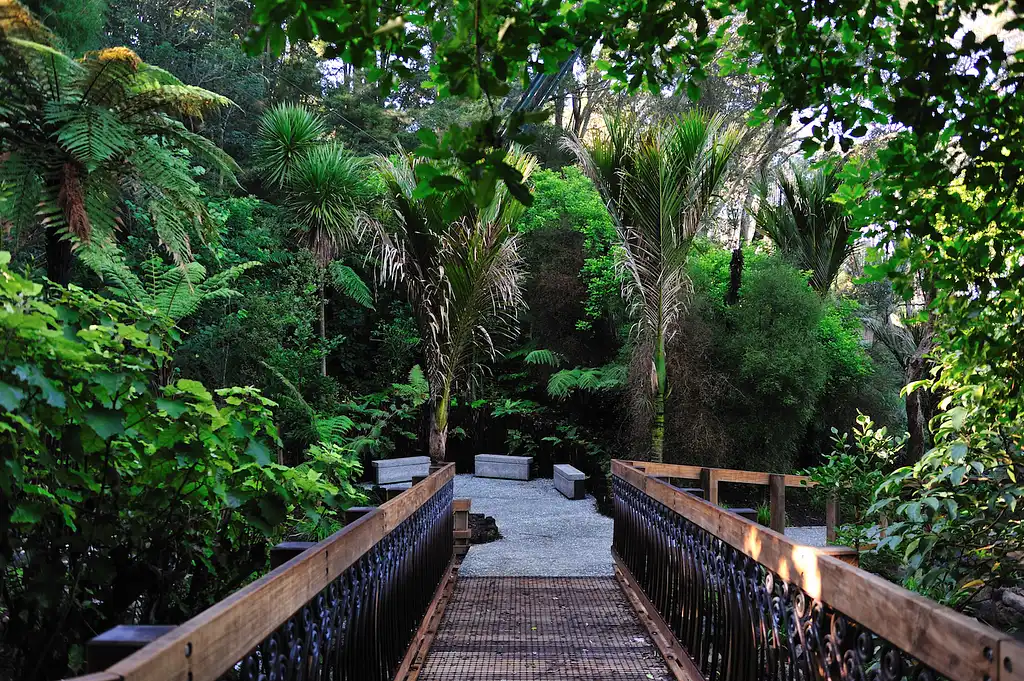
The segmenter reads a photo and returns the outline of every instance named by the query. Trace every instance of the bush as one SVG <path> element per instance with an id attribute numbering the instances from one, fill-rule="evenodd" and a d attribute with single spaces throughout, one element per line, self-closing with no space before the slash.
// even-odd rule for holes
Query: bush
<path id="1" fill-rule="evenodd" d="M 871 535 L 867 513 L 875 500 L 875 492 L 893 468 L 907 440 L 906 433 L 898 437 L 891 436 L 885 427 L 877 428 L 871 418 L 863 414 L 858 414 L 853 432 L 841 434 L 833 427 L 833 447 L 831 452 L 825 455 L 823 463 L 804 472 L 818 484 L 811 489 L 813 498 L 822 505 L 831 498 L 839 502 L 841 527 L 837 528 L 841 543 L 858 546 Z"/>
<path id="2" fill-rule="evenodd" d="M 210 392 L 198 381 L 181 379 L 162 386 L 156 378 L 178 339 L 174 327 L 151 311 L 111 301 L 73 287 L 48 290 L 8 270 L 9 255 L 0 252 L 0 333 L 5 351 L 0 358 L 0 449 L 5 453 L 0 473 L 0 568 L 3 572 L 1 641 L 13 651 L 19 679 L 56 678 L 80 666 L 83 639 L 119 623 L 179 622 L 238 587 L 265 567 L 269 543 L 281 536 L 289 520 L 330 518 L 351 500 L 351 491 L 321 468 L 292 469 L 277 464 L 279 442 L 271 411 L 274 404 L 252 388 L 227 388 Z"/>

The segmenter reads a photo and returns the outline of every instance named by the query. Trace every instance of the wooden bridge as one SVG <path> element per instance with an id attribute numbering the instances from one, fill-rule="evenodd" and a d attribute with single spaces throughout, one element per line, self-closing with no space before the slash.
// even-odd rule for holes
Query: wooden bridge
<path id="1" fill-rule="evenodd" d="M 75 681 L 471 681 L 541 681 L 571 679 L 726 681 L 936 681 L 1024 681 L 1024 647 L 1012 638 L 845 562 L 832 550 L 803 546 L 715 504 L 718 481 L 769 484 L 777 495 L 799 479 L 762 473 L 616 461 L 612 468 L 615 578 L 459 577 L 458 566 L 468 538 L 467 503 L 453 498 L 454 465 L 447 465 L 319 544 L 286 547 L 295 555 L 262 578 L 178 627 L 117 629 L 103 636 L 91 652 L 92 673 Z M 674 479 L 702 480 L 700 497 L 670 483 Z"/>

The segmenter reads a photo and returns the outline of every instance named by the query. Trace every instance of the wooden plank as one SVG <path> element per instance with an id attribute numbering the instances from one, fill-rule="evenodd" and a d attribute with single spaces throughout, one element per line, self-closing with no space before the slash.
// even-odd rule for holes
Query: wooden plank
<path id="1" fill-rule="evenodd" d="M 1000 642 L 997 661 L 999 666 L 998 673 L 998 681 L 1024 681 L 1024 644 L 1009 637 Z"/>
<path id="2" fill-rule="evenodd" d="M 446 607 L 451 598 L 457 576 L 456 561 L 453 556 L 443 577 L 437 588 L 426 613 L 420 625 L 394 678 L 397 681 L 415 681 L 429 651 L 430 645 L 435 637 Z"/>
<path id="3" fill-rule="evenodd" d="M 676 681 L 704 681 L 702 676 L 654 605 L 648 598 L 613 548 L 612 554 L 615 565 L 615 575 L 627 599 L 658 649 Z"/>
<path id="4" fill-rule="evenodd" d="M 771 517 L 770 522 L 770 528 L 784 535 L 786 524 L 785 497 L 786 488 L 783 476 L 773 474 L 769 476 L 770 510 Z"/>
<path id="5" fill-rule="evenodd" d="M 634 468 L 641 469 L 648 475 L 655 477 L 677 478 L 691 480 L 699 480 L 702 470 L 710 470 L 715 471 L 715 477 L 720 482 L 765 485 L 769 485 L 769 477 L 773 473 L 765 472 L 671 464 L 631 461 L 622 461 L 624 465 Z M 787 487 L 811 487 L 817 484 L 807 476 L 784 474 L 785 483 Z"/>
<path id="6" fill-rule="evenodd" d="M 993 659 L 987 659 L 985 650 L 994 651 L 1004 637 L 1000 632 L 874 575 L 846 563 L 818 548 L 798 545 L 780 534 L 722 510 L 701 499 L 679 492 L 659 481 L 647 478 L 637 487 L 697 525 L 764 565 L 784 579 L 794 583 L 814 598 L 818 598 L 954 681 L 976 681 L 996 678 L 997 666 Z M 641 472 L 613 461 L 613 473 L 631 484 Z"/>
<path id="7" fill-rule="evenodd" d="M 466 512 L 470 511 L 471 507 L 471 499 L 453 499 L 453 512 Z"/>
<path id="8" fill-rule="evenodd" d="M 385 536 L 424 503 L 454 476 L 454 464 L 448 464 L 423 482 L 365 515 L 317 545 L 211 607 L 156 641 L 106 670 L 126 681 L 215 681 Z"/>
<path id="9" fill-rule="evenodd" d="M 454 529 L 454 537 L 457 539 L 470 539 L 472 535 L 472 531 L 469 529 Z"/>

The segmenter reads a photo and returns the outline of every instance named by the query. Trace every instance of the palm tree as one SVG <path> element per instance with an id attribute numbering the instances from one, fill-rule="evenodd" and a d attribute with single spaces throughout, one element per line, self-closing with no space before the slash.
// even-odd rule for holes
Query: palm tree
<path id="1" fill-rule="evenodd" d="M 326 285 L 330 274 L 334 284 L 366 307 L 372 307 L 367 287 L 352 269 L 335 261 L 355 240 L 364 215 L 362 207 L 369 199 L 370 193 L 364 161 L 352 154 L 340 143 L 328 140 L 326 120 L 301 106 L 283 104 L 273 108 L 261 118 L 259 126 L 258 152 L 261 160 L 260 173 L 269 186 L 283 193 L 283 205 L 299 227 L 296 232 L 299 241 L 313 256 L 318 267 L 319 333 L 322 343 L 326 338 Z M 321 357 L 321 375 L 327 376 L 327 357 L 325 351 Z"/>
<path id="2" fill-rule="evenodd" d="M 494 359 L 504 342 L 515 336 L 518 312 L 524 305 L 521 288 L 523 266 L 515 224 L 526 208 L 512 197 L 504 183 L 497 188 L 493 198 L 483 207 L 476 206 L 467 191 L 460 190 L 421 197 L 416 193 L 418 160 L 404 153 L 390 159 L 379 159 L 388 201 L 396 216 L 392 224 L 374 222 L 375 241 L 374 251 L 381 261 L 380 280 L 403 287 L 411 303 L 424 344 L 424 357 L 431 404 L 429 454 L 438 462 L 445 459 L 451 400 L 456 391 L 473 381 L 483 368 L 485 359 Z M 536 158 L 513 149 L 505 160 L 527 179 L 536 167 Z"/>
<path id="3" fill-rule="evenodd" d="M 722 187 L 740 140 L 737 130 L 725 126 L 722 117 L 692 111 L 654 126 L 645 126 L 632 114 L 609 119 L 607 134 L 597 138 L 588 148 L 578 143 L 571 145 L 606 198 L 620 241 L 625 282 L 623 293 L 635 322 L 635 361 L 649 376 L 649 388 L 653 403 L 651 459 L 659 462 L 663 460 L 665 402 L 668 394 L 665 347 L 677 330 L 677 322 L 686 304 L 689 284 L 685 266 L 692 239 L 714 214 Z"/>
<path id="4" fill-rule="evenodd" d="M 233 178 L 237 168 L 233 160 L 211 142 L 186 128 L 179 118 L 200 116 L 206 111 L 231 104 L 228 99 L 198 87 L 187 86 L 166 71 L 143 63 L 130 49 L 112 48 L 90 53 L 77 61 L 58 50 L 56 38 L 23 6 L 14 0 L 0 0 L 0 183 L 0 225 L 5 226 L 5 249 L 16 250 L 42 232 L 48 278 L 60 284 L 69 283 L 76 248 L 116 248 L 115 236 L 122 202 L 128 196 L 145 210 L 161 244 L 179 265 L 192 260 L 192 238 L 202 241 L 216 233 L 186 155 Z"/>
<path id="5" fill-rule="evenodd" d="M 757 184 L 756 191 L 760 199 L 760 206 L 755 218 L 756 228 L 769 237 L 784 255 L 799 268 L 811 272 L 810 286 L 822 295 L 827 293 L 835 281 L 843 264 L 852 252 L 851 238 L 853 231 L 850 219 L 843 207 L 830 200 L 842 182 L 839 176 L 842 167 L 841 162 L 830 160 L 819 170 L 806 170 L 791 165 L 789 173 L 777 172 L 773 182 L 764 176 Z"/>

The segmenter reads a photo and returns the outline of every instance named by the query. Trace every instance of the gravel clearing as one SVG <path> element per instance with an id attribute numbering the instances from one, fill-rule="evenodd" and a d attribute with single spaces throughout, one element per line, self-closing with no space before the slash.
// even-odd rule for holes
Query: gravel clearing
<path id="1" fill-rule="evenodd" d="M 497 541 L 470 547 L 459 573 L 468 576 L 533 576 L 537 577 L 606 576 L 614 574 L 610 550 L 613 524 L 612 519 L 598 514 L 593 496 L 577 501 L 568 500 L 554 489 L 551 478 L 526 481 L 480 478 L 470 475 L 456 475 L 454 490 L 455 498 L 472 498 L 471 512 L 494 516 L 503 538 Z"/>
<path id="2" fill-rule="evenodd" d="M 785 530 L 785 535 L 794 541 L 807 546 L 823 547 L 826 546 L 826 526 L 806 526 L 804 527 L 787 527 Z"/>
<path id="3" fill-rule="evenodd" d="M 462 474 L 455 477 L 454 497 L 472 499 L 471 512 L 494 516 L 503 538 L 490 543 L 471 546 L 459 573 L 468 576 L 525 576 L 538 577 L 605 576 L 614 574 L 610 550 L 612 540 L 613 520 L 597 513 L 594 497 L 588 495 L 584 500 L 570 501 L 555 490 L 551 479 L 524 481 L 483 478 Z M 786 527 L 786 535 L 798 543 L 811 546 L 825 546 L 825 526 Z"/>

